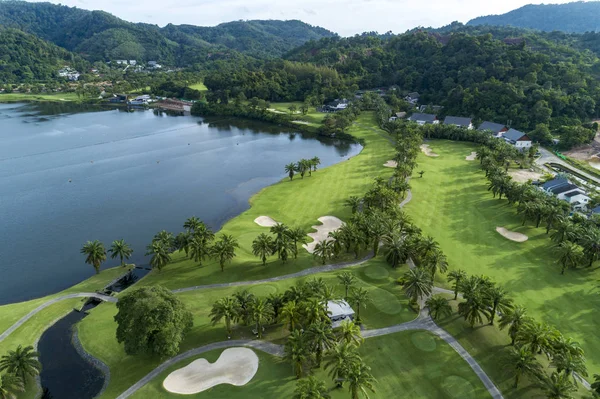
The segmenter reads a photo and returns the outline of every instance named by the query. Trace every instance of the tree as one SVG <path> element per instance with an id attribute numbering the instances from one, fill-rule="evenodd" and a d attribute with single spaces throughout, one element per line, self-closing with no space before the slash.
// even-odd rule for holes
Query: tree
<path id="1" fill-rule="evenodd" d="M 310 160 L 313 168 L 313 171 L 316 171 L 318 166 L 321 164 L 321 161 L 319 157 L 317 155 Z"/>
<path id="2" fill-rule="evenodd" d="M 428 254 L 425 260 L 425 267 L 430 270 L 433 280 L 438 271 L 441 273 L 446 273 L 448 266 L 447 257 L 443 254 L 441 250 L 437 250 Z"/>
<path id="3" fill-rule="evenodd" d="M 294 104 L 293 104 L 289 106 L 288 109 L 292 115 L 296 113 L 298 109 L 298 107 Z"/>
<path id="4" fill-rule="evenodd" d="M 420 178 L 422 178 L 425 172 L 423 171 L 419 171 L 418 173 Z"/>
<path id="5" fill-rule="evenodd" d="M 174 237 L 172 233 L 165 230 L 162 230 L 153 237 L 152 243 L 160 243 L 165 247 L 167 251 L 172 251 L 170 250 L 174 249 L 175 245 L 174 246 L 175 241 Z"/>
<path id="6" fill-rule="evenodd" d="M 401 234 L 392 233 L 391 235 L 384 237 L 384 252 L 386 261 L 395 269 L 400 264 L 406 261 L 407 255 L 405 243 L 404 239 Z"/>
<path id="7" fill-rule="evenodd" d="M 361 334 L 361 330 L 359 326 L 350 320 L 344 320 L 336 331 L 336 335 L 339 342 L 344 343 L 352 344 L 358 347 L 365 341 Z"/>
<path id="8" fill-rule="evenodd" d="M 513 308 L 512 299 L 508 298 L 508 293 L 501 288 L 495 286 L 485 291 L 484 296 L 485 294 L 486 299 L 491 305 L 491 310 L 489 313 L 489 321 L 490 325 L 493 325 L 496 314 L 499 312 L 503 314 L 510 311 Z"/>
<path id="9" fill-rule="evenodd" d="M 416 303 L 431 294 L 433 286 L 433 281 L 430 273 L 423 268 L 417 267 L 408 270 L 403 276 L 401 280 L 405 293 L 412 303 Z"/>
<path id="10" fill-rule="evenodd" d="M 338 387 L 340 388 L 345 380 L 349 369 L 351 365 L 362 362 L 360 357 L 357 352 L 357 347 L 352 344 L 344 342 L 340 342 L 330 350 L 327 354 L 328 359 L 324 366 L 325 370 L 330 370 L 329 374 Z"/>
<path id="11" fill-rule="evenodd" d="M 561 276 L 565 271 L 567 269 L 575 269 L 582 261 L 584 256 L 582 247 L 572 242 L 568 241 L 564 241 L 559 244 L 557 248 L 558 256 L 557 262 L 561 265 Z"/>
<path id="12" fill-rule="evenodd" d="M 531 323 L 531 318 L 527 316 L 525 308 L 520 306 L 516 306 L 515 308 L 504 313 L 501 318 L 499 323 L 500 329 L 508 328 L 508 333 L 511 340 L 511 345 L 515 346 L 514 345 L 517 337 L 522 327 L 527 323 Z"/>
<path id="13" fill-rule="evenodd" d="M 315 245 L 314 252 L 314 256 L 320 257 L 324 266 L 327 262 L 333 255 L 333 242 L 330 240 L 322 240 Z"/>
<path id="14" fill-rule="evenodd" d="M 226 263 L 231 261 L 236 255 L 234 250 L 239 247 L 237 240 L 230 235 L 224 234 L 220 239 L 216 241 L 210 251 L 212 255 L 218 259 L 221 270 L 223 272 Z"/>
<path id="15" fill-rule="evenodd" d="M 11 374 L 5 374 L 0 377 L 0 399 L 17 399 L 17 392 L 25 392 L 25 385 L 23 381 L 19 376 Z"/>
<path id="16" fill-rule="evenodd" d="M 285 233 L 288 237 L 293 243 L 293 247 L 294 257 L 297 258 L 298 252 L 298 244 L 307 244 L 307 235 L 305 230 L 299 227 L 288 229 Z"/>
<path id="17" fill-rule="evenodd" d="M 320 321 L 310 325 L 306 333 L 308 344 L 311 349 L 315 354 L 316 360 L 316 367 L 320 369 L 323 353 L 323 352 L 333 347 L 335 340 L 335 336 L 332 330 L 330 323 L 325 321 Z"/>
<path id="18" fill-rule="evenodd" d="M 284 325 L 284 326 L 288 326 L 288 329 L 290 332 L 296 330 L 296 328 L 299 324 L 301 315 L 300 309 L 297 304 L 296 301 L 292 300 L 285 303 L 281 311 L 280 318 Z"/>
<path id="19" fill-rule="evenodd" d="M 84 244 L 80 252 L 86 256 L 85 263 L 92 265 L 94 267 L 96 274 L 99 274 L 101 265 L 106 259 L 106 251 L 103 244 L 98 240 L 89 241 Z"/>
<path id="20" fill-rule="evenodd" d="M 39 375 L 42 366 L 38 359 L 40 354 L 31 346 L 24 347 L 20 345 L 14 350 L 9 350 L 8 353 L 0 358 L 0 371 L 5 371 L 19 377 L 24 384 L 28 376 L 34 377 Z"/>
<path id="21" fill-rule="evenodd" d="M 569 399 L 573 398 L 572 392 L 573 394 L 577 389 L 574 383 L 569 379 L 569 375 L 555 372 L 548 376 L 547 375 L 539 379 L 539 388 L 546 393 L 548 399 Z"/>
<path id="22" fill-rule="evenodd" d="M 540 377 L 542 374 L 542 368 L 539 362 L 538 362 L 534 353 L 527 349 L 522 347 L 518 348 L 512 347 L 504 361 L 504 369 L 511 373 L 514 377 L 514 388 L 517 389 L 520 379 L 524 374 L 532 377 Z"/>
<path id="23" fill-rule="evenodd" d="M 351 196 L 345 201 L 345 205 L 351 208 L 352 214 L 356 214 L 362 202 L 362 199 L 356 196 Z"/>
<path id="24" fill-rule="evenodd" d="M 300 379 L 304 374 L 311 361 L 311 352 L 304 334 L 299 330 L 293 330 L 289 336 L 284 348 L 285 352 L 285 359 L 291 363 L 297 379 Z"/>
<path id="25" fill-rule="evenodd" d="M 191 238 L 188 244 L 189 248 L 189 254 L 191 258 L 195 262 L 199 262 L 200 265 L 202 265 L 202 261 L 210 251 L 210 247 L 207 247 L 200 236 L 194 234 Z"/>
<path id="26" fill-rule="evenodd" d="M 552 345 L 553 340 L 556 339 L 558 334 L 556 330 L 546 324 L 535 322 L 523 324 L 516 338 L 515 343 L 528 349 L 535 354 L 545 353 L 546 355 L 550 356 L 553 350 Z"/>
<path id="27" fill-rule="evenodd" d="M 356 277 L 351 273 L 347 271 L 344 271 L 337 275 L 337 277 L 340 282 L 340 284 L 344 286 L 345 292 L 344 299 L 348 301 L 348 292 L 349 290 L 353 285 L 356 281 Z"/>
<path id="28" fill-rule="evenodd" d="M 600 375 L 598 374 L 594 374 L 594 381 L 591 385 L 591 388 L 596 395 L 600 394 Z"/>
<path id="29" fill-rule="evenodd" d="M 150 265 L 154 268 L 158 269 L 160 273 L 165 265 L 166 266 L 171 260 L 171 258 L 164 245 L 162 241 L 155 241 L 147 247 L 146 256 L 151 255 Z"/>
<path id="30" fill-rule="evenodd" d="M 255 300 L 251 303 L 250 308 L 250 317 L 255 326 L 257 335 L 260 340 L 262 338 L 263 326 L 271 321 L 274 313 L 271 304 L 262 298 L 255 298 Z"/>
<path id="31" fill-rule="evenodd" d="M 352 399 L 359 399 L 359 393 L 368 398 L 367 390 L 375 392 L 373 385 L 376 381 L 370 372 L 371 368 L 360 362 L 351 364 L 346 374 L 346 379 L 349 385 L 349 389 Z"/>
<path id="32" fill-rule="evenodd" d="M 464 281 L 467 277 L 467 276 L 466 272 L 460 269 L 456 270 L 452 270 L 448 275 L 448 282 L 454 282 L 453 288 L 454 292 L 454 300 L 456 300 L 458 295 L 459 289 L 461 285 L 462 281 Z"/>
<path id="33" fill-rule="evenodd" d="M 328 320 L 327 304 L 322 303 L 318 298 L 312 298 L 304 303 L 302 315 L 304 316 L 304 325 L 308 326 L 312 324 L 317 323 Z"/>
<path id="34" fill-rule="evenodd" d="M 120 257 L 121 266 L 125 266 L 124 259 L 129 259 L 133 253 L 133 249 L 122 239 L 120 240 L 116 240 L 112 242 L 111 247 L 108 251 L 111 255 L 111 259 L 115 259 L 116 257 Z"/>
<path id="35" fill-rule="evenodd" d="M 476 291 L 465 294 L 466 301 L 459 303 L 458 308 L 458 313 L 465 318 L 465 319 L 473 329 L 475 323 L 483 323 L 483 316 L 488 314 L 489 310 L 489 307 L 480 292 Z"/>
<path id="36" fill-rule="evenodd" d="M 310 108 L 310 106 L 306 101 L 300 106 L 300 110 L 302 114 L 303 115 L 307 115 L 308 112 Z"/>
<path id="37" fill-rule="evenodd" d="M 293 399 L 330 399 L 331 397 L 328 393 L 327 389 L 324 383 L 313 376 L 309 376 L 308 378 L 301 379 L 297 381 L 296 387 Z"/>
<path id="38" fill-rule="evenodd" d="M 262 232 L 252 243 L 252 251 L 254 255 L 262 259 L 262 264 L 265 265 L 268 257 L 272 255 L 276 252 L 275 243 L 272 237 Z"/>
<path id="39" fill-rule="evenodd" d="M 158 355 L 162 357 L 170 357 L 177 354 L 181 343 L 194 324 L 192 314 L 181 301 L 169 290 L 160 286 L 145 286 L 122 294 L 117 304 L 118 313 L 113 317 L 117 324 L 116 337 L 118 342 L 124 344 L 125 352 L 130 355 L 149 353 Z"/>
<path id="40" fill-rule="evenodd" d="M 275 245 L 277 249 L 278 256 L 281 260 L 281 252 L 287 247 L 289 247 L 288 242 L 289 237 L 288 234 L 289 227 L 282 223 L 277 223 L 270 228 L 270 233 L 276 235 L 275 241 Z"/>
<path id="41" fill-rule="evenodd" d="M 186 258 L 189 254 L 190 246 L 190 242 L 192 238 L 192 234 L 188 232 L 180 232 L 175 238 L 174 242 L 175 244 L 176 249 L 181 251 L 182 250 L 185 252 Z"/>
<path id="42" fill-rule="evenodd" d="M 369 292 L 360 287 L 352 289 L 350 300 L 356 305 L 356 322 L 360 324 L 360 311 L 361 305 L 365 307 L 367 302 L 370 298 Z"/>
<path id="43" fill-rule="evenodd" d="M 296 171 L 297 171 L 298 167 L 296 164 L 297 163 L 290 163 L 285 166 L 285 172 L 289 174 L 288 175 L 290 179 L 290 181 L 292 181 Z"/>
<path id="44" fill-rule="evenodd" d="M 432 296 L 426 301 L 426 305 L 429 309 L 430 314 L 433 319 L 436 320 L 439 318 L 450 316 L 452 313 L 452 309 L 450 305 L 446 299 L 440 296 Z"/>
<path id="45" fill-rule="evenodd" d="M 199 228 L 201 226 L 202 222 L 200 219 L 195 216 L 188 218 L 185 222 L 183 226 L 187 231 L 187 232 L 192 234 L 196 232 Z"/>
<path id="46" fill-rule="evenodd" d="M 221 320 L 225 319 L 225 325 L 228 338 L 231 338 L 232 333 L 232 329 L 231 324 L 239 319 L 240 315 L 240 307 L 238 301 L 231 297 L 226 297 L 220 299 L 214 303 L 209 315 L 211 318 L 211 322 L 213 326 L 220 322 Z"/>

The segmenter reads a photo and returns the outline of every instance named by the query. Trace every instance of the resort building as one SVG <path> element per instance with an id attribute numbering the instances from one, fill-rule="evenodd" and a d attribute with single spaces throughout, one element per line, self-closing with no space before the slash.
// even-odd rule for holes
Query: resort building
<path id="1" fill-rule="evenodd" d="M 352 321 L 354 318 L 355 312 L 345 300 L 341 300 L 339 301 L 328 301 L 327 306 L 327 310 L 330 318 L 332 322 L 332 328 L 336 328 L 340 326 L 343 321 L 347 320 Z"/>

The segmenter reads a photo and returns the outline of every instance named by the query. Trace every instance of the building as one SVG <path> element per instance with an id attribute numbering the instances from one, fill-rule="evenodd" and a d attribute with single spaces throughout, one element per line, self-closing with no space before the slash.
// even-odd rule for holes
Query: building
<path id="1" fill-rule="evenodd" d="M 422 105 L 418 107 L 420 113 L 421 112 L 422 113 L 429 109 L 431 109 L 432 112 L 436 114 L 440 112 L 444 107 L 439 105 Z"/>
<path id="2" fill-rule="evenodd" d="M 128 61 L 126 60 L 116 60 L 116 63 L 119 65 L 127 65 L 128 63 Z"/>
<path id="3" fill-rule="evenodd" d="M 587 194 L 585 190 L 572 183 L 567 178 L 559 177 L 545 183 L 539 187 L 540 189 L 549 195 L 555 196 L 559 199 L 567 202 L 571 205 L 573 209 L 580 211 L 586 211 L 591 199 Z"/>
<path id="4" fill-rule="evenodd" d="M 559 177 L 552 180 L 550 180 L 541 185 L 540 188 L 543 191 L 549 194 L 553 193 L 552 192 L 551 190 L 556 188 L 570 184 L 570 183 L 567 179 L 563 177 Z"/>
<path id="5" fill-rule="evenodd" d="M 528 138 L 526 134 L 517 130 L 511 128 L 507 131 L 503 133 L 501 137 L 503 137 L 506 141 L 520 150 L 526 150 L 532 146 L 532 142 L 530 138 Z"/>
<path id="6" fill-rule="evenodd" d="M 332 328 L 336 328 L 340 326 L 342 322 L 347 320 L 352 321 L 354 318 L 355 312 L 346 301 L 340 300 L 342 301 L 327 301 L 327 310 L 330 318 L 332 322 Z"/>
<path id="7" fill-rule="evenodd" d="M 503 133 L 504 133 L 509 130 L 505 125 L 487 121 L 485 121 L 479 126 L 477 130 L 480 131 L 485 132 L 489 132 L 495 137 L 501 137 Z"/>
<path id="8" fill-rule="evenodd" d="M 416 105 L 418 102 L 420 98 L 420 94 L 417 92 L 411 92 L 413 93 L 409 93 L 405 98 L 406 101 L 413 105 Z"/>
<path id="9" fill-rule="evenodd" d="M 135 60 L 129 60 L 129 65 L 135 66 L 137 63 L 137 61 Z"/>
<path id="10" fill-rule="evenodd" d="M 560 199 L 570 203 L 573 208 L 577 210 L 584 211 L 587 209 L 587 205 L 590 203 L 591 199 L 582 189 L 578 188 L 574 190 L 556 196 Z"/>
<path id="11" fill-rule="evenodd" d="M 453 125 L 457 127 L 465 128 L 470 130 L 473 129 L 472 119 L 471 118 L 463 117 L 447 116 L 444 120 L 444 124 L 447 125 Z"/>
<path id="12" fill-rule="evenodd" d="M 418 113 L 414 113 L 407 119 L 410 121 L 416 122 L 420 125 L 431 124 L 439 124 L 439 120 L 437 119 L 436 115 L 432 114 Z"/>
<path id="13" fill-rule="evenodd" d="M 398 112 L 393 115 L 393 116 L 389 118 L 390 123 L 391 122 L 396 120 L 405 118 L 407 114 L 406 112 Z"/>
<path id="14" fill-rule="evenodd" d="M 347 109 L 350 103 L 347 99 L 337 99 L 325 105 L 321 108 L 322 113 L 323 112 L 336 112 L 341 111 Z"/>

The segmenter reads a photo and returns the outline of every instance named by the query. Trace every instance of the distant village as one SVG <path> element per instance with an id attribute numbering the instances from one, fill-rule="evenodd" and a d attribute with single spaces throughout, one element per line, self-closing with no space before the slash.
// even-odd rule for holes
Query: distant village
<path id="1" fill-rule="evenodd" d="M 117 59 L 119 60 L 105 62 L 107 66 L 113 68 L 123 68 L 123 72 L 146 73 L 150 73 L 156 71 L 163 71 L 163 66 L 156 61 L 148 61 L 146 64 L 140 63 L 136 60 L 129 60 Z M 82 74 L 83 73 L 68 66 L 63 66 L 57 73 L 59 77 L 65 78 L 69 81 L 74 82 L 78 81 Z M 97 76 L 99 75 L 99 70 L 96 68 L 91 68 L 89 72 Z M 163 72 L 174 72 L 174 69 L 167 69 Z"/>

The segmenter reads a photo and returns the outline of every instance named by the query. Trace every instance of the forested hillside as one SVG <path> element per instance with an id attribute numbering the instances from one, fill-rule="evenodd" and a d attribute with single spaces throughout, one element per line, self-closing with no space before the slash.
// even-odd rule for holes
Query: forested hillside
<path id="1" fill-rule="evenodd" d="M 16 28 L 36 35 L 57 45 L 81 54 L 91 61 L 114 59 L 134 59 L 142 61 L 155 60 L 168 65 L 187 66 L 191 63 L 203 62 L 215 55 L 220 56 L 234 50 L 253 56 L 264 57 L 276 57 L 309 40 L 335 35 L 321 28 L 316 28 L 298 21 L 242 21 L 223 24 L 216 27 L 199 27 L 187 25 L 169 25 L 163 28 L 153 25 L 127 22 L 103 11 L 89 11 L 76 8 L 46 3 L 32 3 L 12 1 L 0 1 L 0 25 Z"/>
<path id="2" fill-rule="evenodd" d="M 82 70 L 88 65 L 86 61 L 66 50 L 43 40 L 33 35 L 27 34 L 16 29 L 4 28 L 0 26 L 0 83 L 14 83 L 51 80 L 56 79 L 58 69 L 66 65 Z"/>
<path id="3" fill-rule="evenodd" d="M 479 17 L 468 22 L 469 25 L 489 25 L 510 26 L 528 28 L 544 31 L 559 31 L 580 33 L 592 31 L 600 31 L 600 21 L 598 17 L 600 14 L 600 2 L 596 1 L 583 2 L 583 1 L 564 4 L 552 4 L 528 5 L 501 15 L 494 15 Z"/>

